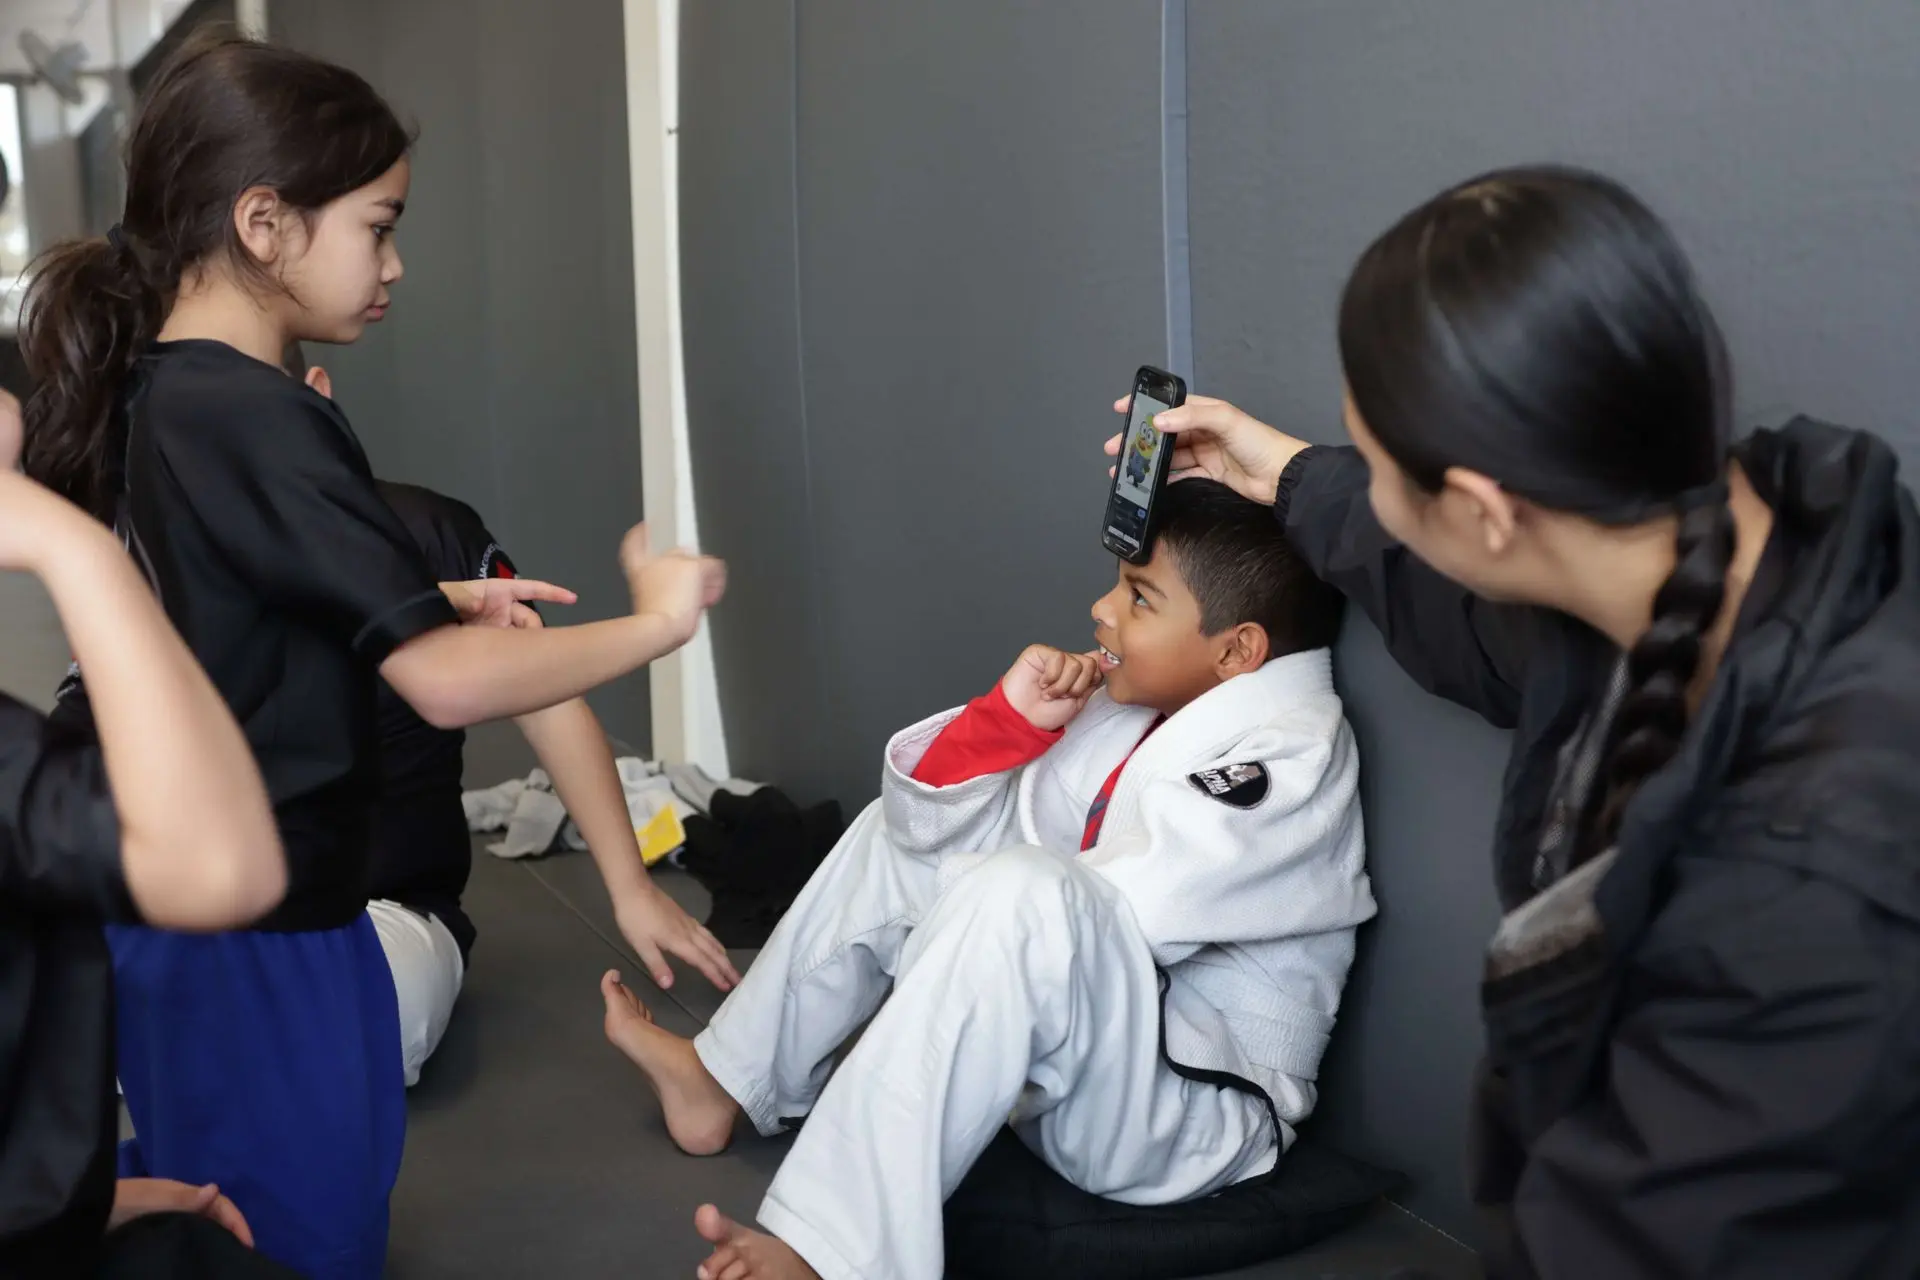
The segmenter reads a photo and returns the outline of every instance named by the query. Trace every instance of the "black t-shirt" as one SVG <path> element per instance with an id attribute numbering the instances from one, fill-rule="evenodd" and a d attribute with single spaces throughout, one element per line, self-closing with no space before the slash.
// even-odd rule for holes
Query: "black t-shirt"
<path id="1" fill-rule="evenodd" d="M 398 646 L 431 629 L 459 621 L 400 520 L 377 493 L 366 458 L 344 417 L 331 402 L 282 373 L 219 342 L 198 340 L 156 344 L 137 366 L 128 395 L 125 495 L 118 524 L 175 625 L 238 719 L 259 763 L 287 852 L 291 888 L 283 905 L 257 927 L 276 930 L 317 930 L 347 925 L 364 909 L 369 823 L 375 776 L 375 690 L 378 665 Z"/>
<path id="2" fill-rule="evenodd" d="M 135 919 L 122 874 L 119 829 L 99 752 L 87 745 L 57 746 L 39 714 L 0 694 L 0 1276 L 86 1274 L 106 1227 L 113 1199 L 118 1115 L 113 1082 L 112 966 L 100 922 Z"/>
<path id="3" fill-rule="evenodd" d="M 469 955 L 477 933 L 459 903 L 471 870 L 471 843 L 461 802 L 464 732 L 439 730 L 420 718 L 398 694 L 382 681 L 378 690 L 379 788 L 372 828 L 370 879 L 371 896 L 390 899 L 417 911 L 438 916 L 458 943 L 463 956 Z M 377 490 L 402 521 L 438 581 L 516 577 L 512 563 L 472 507 L 419 486 L 379 481 Z"/>

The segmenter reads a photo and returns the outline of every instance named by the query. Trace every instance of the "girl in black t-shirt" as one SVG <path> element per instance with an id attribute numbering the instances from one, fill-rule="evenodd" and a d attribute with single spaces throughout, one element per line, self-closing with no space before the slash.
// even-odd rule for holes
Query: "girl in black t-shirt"
<path id="1" fill-rule="evenodd" d="M 160 1255 L 191 1252 L 207 1275 L 282 1275 L 282 1270 L 244 1250 L 251 1238 L 246 1220 L 219 1188 L 157 1179 L 115 1180 L 110 963 L 100 923 L 141 919 L 177 930 L 241 925 L 272 908 L 285 888 L 285 864 L 258 771 L 229 712 L 166 620 L 121 547 L 95 521 L 12 470 L 19 443 L 17 404 L 0 390 L 0 569 L 32 572 L 47 586 L 74 650 L 90 665 L 99 707 L 97 739 L 62 741 L 36 711 L 0 694 L 0 1275 L 87 1276 L 109 1255 L 129 1270 L 159 1269 Z"/>
<path id="2" fill-rule="evenodd" d="M 271 46 L 215 32 L 189 39 L 156 78 L 129 137 L 125 219 L 105 238 L 58 247 L 39 267 L 23 313 L 23 344 L 37 387 L 27 417 L 28 469 L 116 524 L 158 590 L 165 608 L 241 722 L 263 773 L 287 854 L 291 886 L 284 904 L 253 931 L 201 938 L 135 927 L 113 932 L 122 1084 L 138 1136 L 121 1167 L 223 1185 L 248 1214 L 261 1249 L 319 1280 L 378 1276 L 385 1258 L 387 1200 L 400 1163 L 405 1111 L 394 988 L 364 898 L 376 679 L 382 677 L 431 723 L 448 728 L 522 713 L 571 698 L 685 643 L 724 584 L 719 562 L 681 553 L 650 557 L 640 535 L 621 548 L 635 607 L 632 616 L 573 628 L 512 627 L 524 600 L 572 597 L 519 579 L 437 585 L 402 525 L 378 496 L 360 445 L 336 407 L 283 375 L 277 361 L 290 341 L 351 342 L 385 313 L 402 268 L 392 234 L 408 194 L 410 137 L 374 90 L 349 71 Z"/>

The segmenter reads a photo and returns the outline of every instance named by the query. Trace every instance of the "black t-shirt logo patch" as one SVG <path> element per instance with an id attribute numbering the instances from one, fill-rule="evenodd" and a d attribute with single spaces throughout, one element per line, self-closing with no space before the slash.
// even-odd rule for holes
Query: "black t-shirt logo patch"
<path id="1" fill-rule="evenodd" d="M 1239 763 L 1208 769 L 1190 775 L 1189 781 L 1205 795 L 1237 808 L 1250 809 L 1262 802 L 1270 793 L 1270 778 L 1264 766 L 1258 763 Z"/>

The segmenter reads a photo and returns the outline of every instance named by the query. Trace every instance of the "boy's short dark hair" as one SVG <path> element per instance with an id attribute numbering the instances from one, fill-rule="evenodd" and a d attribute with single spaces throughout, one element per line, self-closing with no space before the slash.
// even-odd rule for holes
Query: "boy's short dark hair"
<path id="1" fill-rule="evenodd" d="M 1200 606 L 1202 631 L 1211 637 L 1250 621 L 1266 630 L 1272 657 L 1329 646 L 1337 636 L 1344 601 L 1338 591 L 1317 579 L 1291 545 L 1272 509 L 1242 497 L 1222 483 L 1206 479 L 1188 479 L 1169 484 L 1161 495 L 1156 538 L 1164 545 Z"/>

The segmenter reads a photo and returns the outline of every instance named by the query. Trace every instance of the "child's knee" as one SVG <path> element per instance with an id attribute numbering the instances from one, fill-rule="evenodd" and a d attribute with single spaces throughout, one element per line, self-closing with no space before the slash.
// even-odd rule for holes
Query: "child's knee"
<path id="1" fill-rule="evenodd" d="M 951 892 L 987 903 L 1021 903 L 1040 898 L 1056 897 L 1068 892 L 1073 876 L 1073 865 L 1068 859 L 1038 846 L 1014 846 L 992 854 L 955 884 Z"/>
<path id="2" fill-rule="evenodd" d="M 988 857 L 953 884 L 943 896 L 935 914 L 967 920 L 969 928 L 1005 936 L 1010 942 L 1037 934 L 1070 936 L 1091 921 L 1102 919 L 1109 904 L 1088 871 L 1059 854 L 1035 847 L 1012 847 Z"/>

